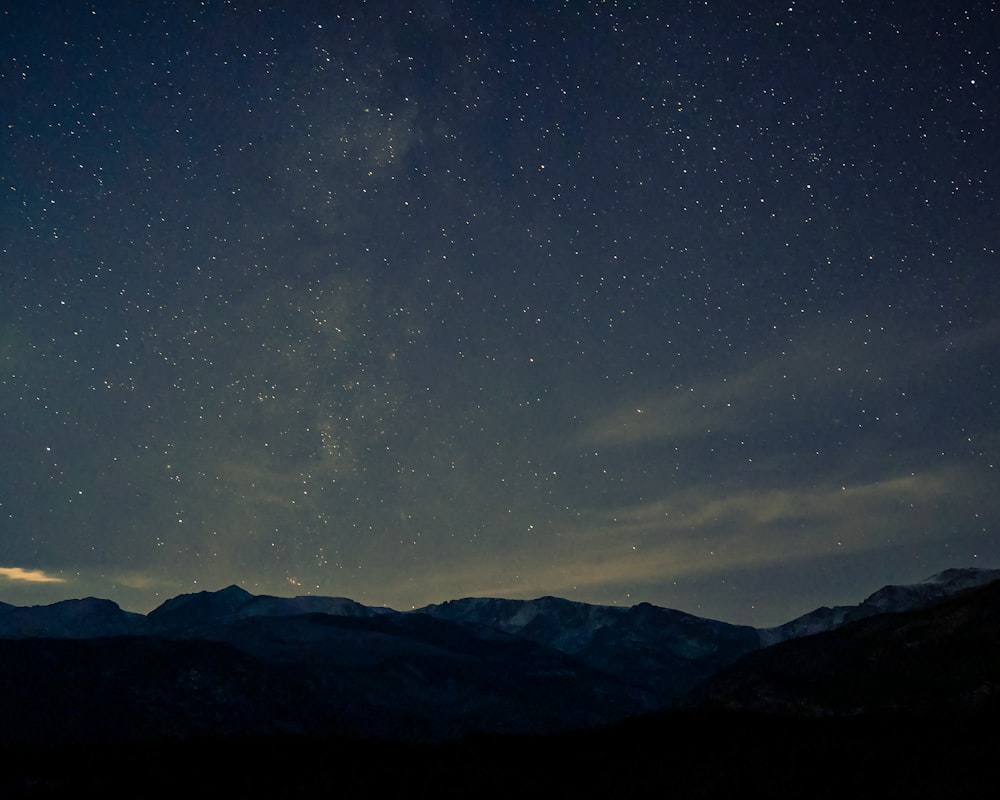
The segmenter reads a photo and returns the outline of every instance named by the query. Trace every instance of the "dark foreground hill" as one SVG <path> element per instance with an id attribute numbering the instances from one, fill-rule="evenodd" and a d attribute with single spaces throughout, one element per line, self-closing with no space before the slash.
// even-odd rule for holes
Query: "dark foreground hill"
<path id="1" fill-rule="evenodd" d="M 900 713 L 939 714 L 967 713 L 995 717 L 1000 711 L 1000 581 L 943 599 L 919 610 L 868 617 L 821 634 L 791 640 L 754 652 L 711 678 L 689 696 L 688 702 L 696 706 L 777 714 L 829 717 Z"/>
<path id="2" fill-rule="evenodd" d="M 1000 761 L 1000 587 L 986 572 L 952 571 L 912 587 L 886 587 L 855 608 L 807 615 L 775 635 L 648 606 L 620 610 L 546 598 L 535 601 L 465 600 L 404 614 L 372 609 L 338 598 L 259 598 L 236 587 L 174 598 L 144 619 L 93 599 L 33 608 L 0 607 L 0 796 L 134 796 L 347 797 L 424 792 L 444 797 L 573 794 L 588 797 L 653 791 L 680 797 L 973 797 L 995 790 Z M 832 629 L 812 636 L 788 637 L 818 626 Z"/>

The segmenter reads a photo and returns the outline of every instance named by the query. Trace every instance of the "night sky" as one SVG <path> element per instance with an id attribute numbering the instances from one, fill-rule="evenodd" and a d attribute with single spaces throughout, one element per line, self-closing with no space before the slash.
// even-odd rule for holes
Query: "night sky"
<path id="1" fill-rule="evenodd" d="M 144 613 L 172 595 L 239 584 L 255 594 L 342 596 L 399 609 L 473 595 L 531 598 L 548 594 L 599 604 L 653 603 L 727 621 L 772 626 L 820 605 L 857 602 L 883 584 L 914 582 L 951 566 L 1000 567 L 1000 414 L 1000 11 L 995 1 L 631 2 L 135 2 L 4 2 L 0 40 L 0 600 L 25 605 L 95 595 Z"/>

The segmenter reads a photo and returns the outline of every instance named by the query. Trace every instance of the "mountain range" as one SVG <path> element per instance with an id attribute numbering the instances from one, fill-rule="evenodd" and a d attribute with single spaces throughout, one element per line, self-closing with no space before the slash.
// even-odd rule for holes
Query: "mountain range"
<path id="1" fill-rule="evenodd" d="M 706 619 L 644 603 L 632 607 L 600 606 L 547 597 L 527 601 L 471 597 L 406 612 L 368 607 L 345 598 L 256 596 L 237 586 L 174 597 L 146 615 L 125 611 L 111 601 L 91 598 L 30 607 L 0 604 L 0 753 L 60 749 L 182 746 L 189 742 L 258 741 L 303 742 L 380 743 L 371 747 L 438 747 L 503 735 L 507 743 L 530 736 L 563 743 L 613 730 L 617 742 L 646 740 L 651 725 L 661 735 L 683 718 L 689 732 L 724 713 L 728 731 L 746 724 L 747 715 L 774 720 L 870 720 L 916 714 L 981 719 L 1000 711 L 1000 570 L 954 569 L 913 585 L 884 587 L 857 605 L 819 609 L 775 628 L 759 629 Z"/>

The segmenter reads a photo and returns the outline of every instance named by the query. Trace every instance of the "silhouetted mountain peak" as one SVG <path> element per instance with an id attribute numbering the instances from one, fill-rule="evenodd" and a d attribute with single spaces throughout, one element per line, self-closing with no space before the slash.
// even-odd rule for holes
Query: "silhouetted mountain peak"
<path id="1" fill-rule="evenodd" d="M 943 583 L 951 585 L 959 585 L 971 587 L 982 585 L 1000 579 L 1000 570 L 979 568 L 950 568 L 926 578 L 924 583 Z"/>
<path id="2" fill-rule="evenodd" d="M 237 619 L 239 610 L 254 599 L 254 595 L 238 586 L 231 585 L 218 591 L 204 591 L 180 595 L 166 601 L 147 615 L 147 623 L 151 631 L 160 632 L 183 633 Z"/>
<path id="3" fill-rule="evenodd" d="M 123 610 L 112 600 L 89 598 L 64 600 L 47 606 L 18 607 L 10 606 L 0 609 L 0 638 L 19 639 L 33 637 L 64 638 L 88 638 L 139 633 L 145 621 L 143 615 Z"/>
<path id="4" fill-rule="evenodd" d="M 932 603 L 961 591 L 981 586 L 1000 579 L 1000 570 L 993 570 L 972 568 L 958 569 L 953 568 L 940 572 L 916 584 L 886 586 L 872 594 L 861 603 L 861 607 L 873 613 L 892 613 L 914 609 Z"/>
<path id="5" fill-rule="evenodd" d="M 369 617 L 379 612 L 347 598 L 316 596 L 300 596 L 288 598 L 264 595 L 253 597 L 238 608 L 237 613 L 239 617 L 283 617 L 319 613 L 345 617 Z"/>
<path id="6" fill-rule="evenodd" d="M 645 603 L 630 607 L 594 605 L 548 596 L 532 600 L 509 600 L 494 598 L 469 598 L 426 607 L 416 612 L 447 620 L 477 630 L 489 629 L 531 641 L 583 660 L 591 667 L 643 686 L 653 704 L 667 705 L 706 676 L 760 645 L 755 629 L 702 618 Z"/>
<path id="7" fill-rule="evenodd" d="M 851 716 L 876 713 L 949 713 L 986 712 L 992 717 L 1000 707 L 1000 693 L 996 688 L 996 676 L 1000 671 L 1000 581 L 990 581 L 907 611 L 872 615 L 818 635 L 798 638 L 756 651 L 702 685 L 691 699 L 693 704 L 770 713 L 788 713 L 811 716 Z M 960 585 L 972 576 L 955 575 Z"/>
<path id="8" fill-rule="evenodd" d="M 973 568 L 952 568 L 933 575 L 918 583 L 885 586 L 870 595 L 861 603 L 851 606 L 821 607 L 780 626 L 760 630 L 761 645 L 768 646 L 790 639 L 832 630 L 846 623 L 885 613 L 898 613 L 926 607 L 958 593 L 1000 580 L 1000 570 Z"/>

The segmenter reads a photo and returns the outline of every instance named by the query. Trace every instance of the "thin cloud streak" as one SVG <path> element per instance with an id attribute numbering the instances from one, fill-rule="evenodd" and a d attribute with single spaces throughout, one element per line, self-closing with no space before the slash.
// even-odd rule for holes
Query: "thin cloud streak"
<path id="1" fill-rule="evenodd" d="M 771 354 L 758 357 L 749 355 L 743 368 L 720 369 L 712 377 L 624 402 L 618 408 L 593 421 L 584 431 L 580 442 L 584 447 L 625 445 L 656 440 L 686 441 L 712 434 L 757 431 L 789 416 L 799 419 L 805 410 L 818 415 L 817 424 L 822 423 L 822 410 L 830 398 L 856 398 L 863 395 L 873 407 L 891 404 L 892 387 L 912 384 L 912 375 L 942 371 L 950 376 L 948 362 L 958 354 L 992 353 L 1000 339 L 1000 324 L 990 323 L 961 333 L 918 337 L 886 319 L 876 325 L 872 320 L 851 318 L 819 325 L 792 345 L 776 347 Z"/>
<path id="2" fill-rule="evenodd" d="M 511 559 L 522 566 L 516 575 L 500 576 L 492 564 L 466 564 L 434 579 L 443 596 L 496 596 L 529 598 L 547 594 L 574 596 L 622 596 L 625 591 L 639 598 L 663 603 L 650 588 L 693 576 L 796 563 L 824 557 L 839 557 L 891 548 L 912 532 L 914 520 L 927 517 L 926 510 L 958 490 L 964 480 L 962 470 L 942 470 L 922 475 L 904 475 L 857 485 L 829 485 L 803 490 L 763 490 L 738 492 L 724 497 L 712 496 L 712 486 L 601 514 L 595 513 L 578 527 L 564 530 L 536 551 Z"/>
<path id="3" fill-rule="evenodd" d="M 0 567 L 0 578 L 4 578 L 13 581 L 32 583 L 63 583 L 67 581 L 64 578 L 48 574 L 41 570 L 26 569 L 18 567 Z"/>

